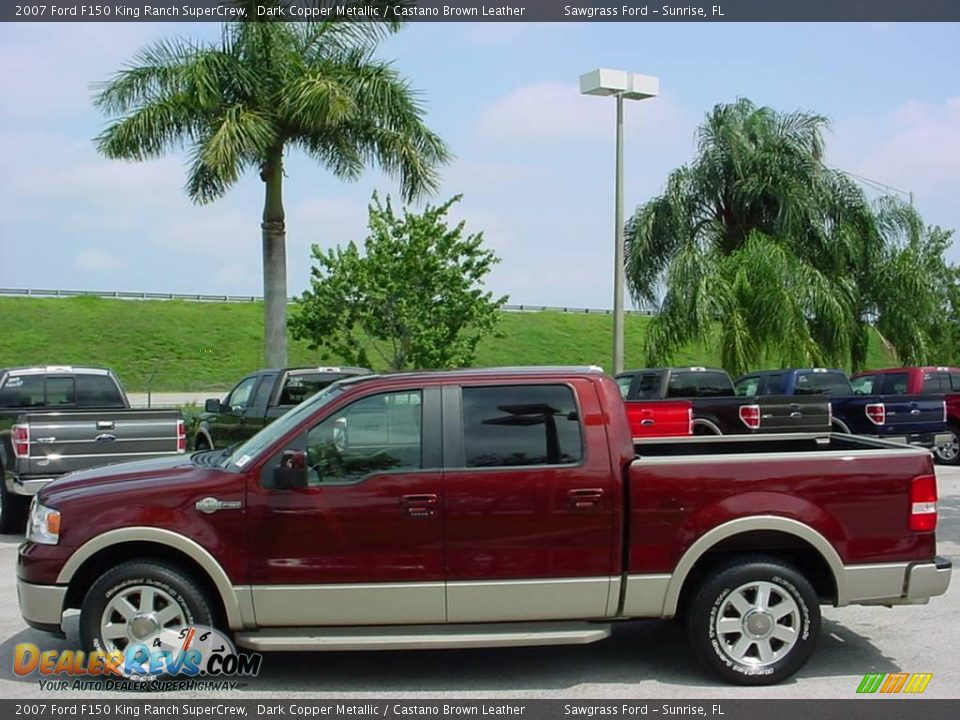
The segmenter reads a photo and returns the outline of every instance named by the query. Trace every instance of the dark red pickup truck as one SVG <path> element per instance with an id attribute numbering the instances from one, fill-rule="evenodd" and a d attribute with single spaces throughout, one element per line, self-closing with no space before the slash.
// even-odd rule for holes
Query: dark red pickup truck
<path id="1" fill-rule="evenodd" d="M 338 382 L 295 408 L 233 451 L 209 450 L 184 458 L 112 466 L 69 475 L 40 490 L 31 508 L 27 539 L 18 550 L 18 593 L 22 615 L 32 627 L 61 633 L 64 611 L 79 607 L 83 646 L 121 652 L 184 625 L 216 625 L 231 633 L 238 647 L 257 650 L 422 648 L 584 643 L 605 639 L 615 621 L 683 616 L 699 660 L 730 682 L 772 684 L 798 671 L 812 652 L 820 627 L 820 605 L 924 603 L 948 588 L 952 564 L 936 555 L 937 490 L 930 452 L 862 437 L 802 435 L 674 438 L 635 447 L 616 382 L 593 368 L 530 368 L 356 377 Z"/>
<path id="2" fill-rule="evenodd" d="M 904 367 L 865 371 L 851 376 L 851 384 L 857 394 L 866 394 L 879 393 L 901 395 L 916 395 L 936 393 L 945 393 L 946 426 L 945 433 L 949 440 L 934 446 L 933 451 L 938 461 L 944 464 L 953 465 L 960 463 L 960 368 L 941 366 L 928 366 L 924 367 Z"/>

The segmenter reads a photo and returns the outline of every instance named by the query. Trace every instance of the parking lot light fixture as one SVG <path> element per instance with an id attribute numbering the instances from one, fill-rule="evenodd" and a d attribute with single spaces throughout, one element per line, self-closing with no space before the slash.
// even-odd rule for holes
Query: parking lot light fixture
<path id="1" fill-rule="evenodd" d="M 615 205 L 614 301 L 613 305 L 614 327 L 613 352 L 613 374 L 622 372 L 624 368 L 624 305 L 623 301 L 625 280 L 624 271 L 623 169 L 623 100 L 642 100 L 659 95 L 659 77 L 643 75 L 621 70 L 597 69 L 580 76 L 580 94 L 600 96 L 615 96 L 617 101 L 616 122 Z"/>

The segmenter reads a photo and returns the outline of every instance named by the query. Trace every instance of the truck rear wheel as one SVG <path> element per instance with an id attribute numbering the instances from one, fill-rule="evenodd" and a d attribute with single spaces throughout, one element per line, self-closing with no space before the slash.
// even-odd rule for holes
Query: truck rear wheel
<path id="1" fill-rule="evenodd" d="M 694 653 L 703 664 L 729 682 L 744 685 L 765 685 L 778 683 L 798 671 L 811 656 L 820 628 L 819 598 L 811 585 L 798 571 L 776 559 L 764 556 L 752 556 L 738 559 L 720 567 L 698 590 L 688 609 L 688 630 Z"/>
<path id="2" fill-rule="evenodd" d="M 951 441 L 945 445 L 938 446 L 933 450 L 936 461 L 940 464 L 947 465 L 957 465 L 960 461 L 960 428 L 956 425 L 952 423 L 947 425 L 946 431 L 951 437 Z"/>
<path id="3" fill-rule="evenodd" d="M 81 637 L 84 648 L 89 650 L 124 651 L 132 643 L 146 642 L 162 630 L 193 625 L 211 626 L 213 621 L 211 605 L 202 588 L 191 578 L 172 565 L 150 561 L 133 561 L 123 563 L 104 573 L 89 589 L 82 604 L 80 622 Z"/>

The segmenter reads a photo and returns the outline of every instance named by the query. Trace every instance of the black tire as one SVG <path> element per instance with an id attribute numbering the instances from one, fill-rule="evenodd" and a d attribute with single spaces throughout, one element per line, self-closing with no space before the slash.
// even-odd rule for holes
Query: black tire
<path id="1" fill-rule="evenodd" d="M 202 434 L 198 434 L 195 440 L 194 446 L 196 451 L 201 451 L 208 450 L 212 449 L 209 442 L 206 437 L 206 436 Z"/>
<path id="2" fill-rule="evenodd" d="M 818 638 L 821 620 L 818 596 L 806 578 L 789 565 L 768 556 L 748 556 L 739 558 L 721 566 L 700 586 L 688 607 L 688 631 L 692 647 L 699 661 L 728 682 L 741 685 L 766 685 L 779 683 L 799 670 L 809 659 Z M 774 602 L 757 604 L 759 597 L 755 591 L 762 588 Z M 728 631 L 717 628 L 720 621 L 724 621 Z M 757 607 L 764 607 L 773 613 L 762 612 Z M 744 611 L 737 608 L 738 604 L 750 610 Z M 741 633 L 734 629 L 739 624 Z"/>
<path id="3" fill-rule="evenodd" d="M 163 627 L 177 627 L 181 625 L 197 625 L 212 626 L 214 618 L 211 603 L 199 583 L 175 566 L 157 561 L 129 561 L 121 564 L 107 571 L 94 582 L 83 600 L 80 619 L 80 630 L 83 647 L 89 651 L 108 649 L 125 649 L 101 637 L 100 622 L 111 601 L 121 593 L 133 593 L 139 588 L 152 588 L 157 596 L 165 595 L 173 601 L 182 615 L 184 622 L 171 624 Z"/>
<path id="4" fill-rule="evenodd" d="M 21 532 L 25 529 L 28 502 L 26 498 L 8 492 L 3 477 L 3 469 L 0 465 L 0 534 L 11 534 Z"/>
<path id="5" fill-rule="evenodd" d="M 948 423 L 946 430 L 952 437 L 951 445 L 944 447 L 938 447 L 933 450 L 934 456 L 937 463 L 948 466 L 954 466 L 960 463 L 960 427 L 953 423 Z"/>

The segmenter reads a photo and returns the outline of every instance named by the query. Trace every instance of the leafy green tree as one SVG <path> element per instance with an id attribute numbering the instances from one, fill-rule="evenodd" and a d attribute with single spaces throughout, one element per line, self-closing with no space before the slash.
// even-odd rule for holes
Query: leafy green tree
<path id="1" fill-rule="evenodd" d="M 284 152 L 297 147 L 341 180 L 356 180 L 371 162 L 399 179 L 403 197 L 410 200 L 437 188 L 436 168 L 450 158 L 446 145 L 424 125 L 422 105 L 407 81 L 388 64 L 373 57 L 379 39 L 400 29 L 399 22 L 263 22 L 249 21 L 225 23 L 220 42 L 203 46 L 186 40 L 164 40 L 138 53 L 131 64 L 97 89 L 94 104 L 114 119 L 96 139 L 98 150 L 107 157 L 142 161 L 185 146 L 191 157 L 185 191 L 195 203 L 208 203 L 223 196 L 245 170 L 255 170 L 264 184 L 262 231 L 265 310 L 265 360 L 268 366 L 285 366 L 287 355 L 286 227 L 282 196 Z M 257 2 L 245 0 L 233 4 L 247 6 L 247 17 L 255 18 Z M 371 5 L 365 0 L 347 0 L 340 5 Z M 408 3 L 375 2 L 383 7 Z"/>
<path id="2" fill-rule="evenodd" d="M 349 363 L 370 367 L 385 367 L 390 370 L 431 369 L 466 366 L 472 362 L 478 342 L 495 328 L 507 296 L 496 299 L 482 288 L 483 280 L 498 260 L 494 252 L 484 248 L 482 232 L 463 237 L 464 221 L 451 228 L 445 219 L 451 206 L 462 198 L 458 195 L 438 207 L 427 206 L 422 214 L 395 213 L 388 197 L 384 205 L 375 194 L 369 209 L 369 233 L 362 252 L 353 241 L 345 249 L 337 248 L 325 252 L 314 244 L 311 289 L 303 293 L 291 325 L 294 337 L 307 340 L 311 349 L 323 349 L 331 355 Z"/>
<path id="3" fill-rule="evenodd" d="M 863 366 L 871 325 L 884 333 L 903 358 L 921 358 L 927 350 L 920 336 L 933 298 L 921 287 L 923 271 L 909 242 L 916 234 L 918 218 L 902 205 L 888 199 L 876 210 L 853 180 L 823 163 L 825 116 L 801 112 L 781 113 L 743 99 L 714 108 L 699 131 L 697 158 L 670 174 L 663 194 L 640 206 L 627 224 L 627 282 L 635 299 L 660 306 L 647 335 L 646 354 L 651 365 L 665 362 L 682 347 L 694 341 L 718 346 L 723 367 L 736 374 L 761 365 L 799 366 L 813 364 Z M 917 298 L 919 312 L 911 315 L 903 298 Z"/>

